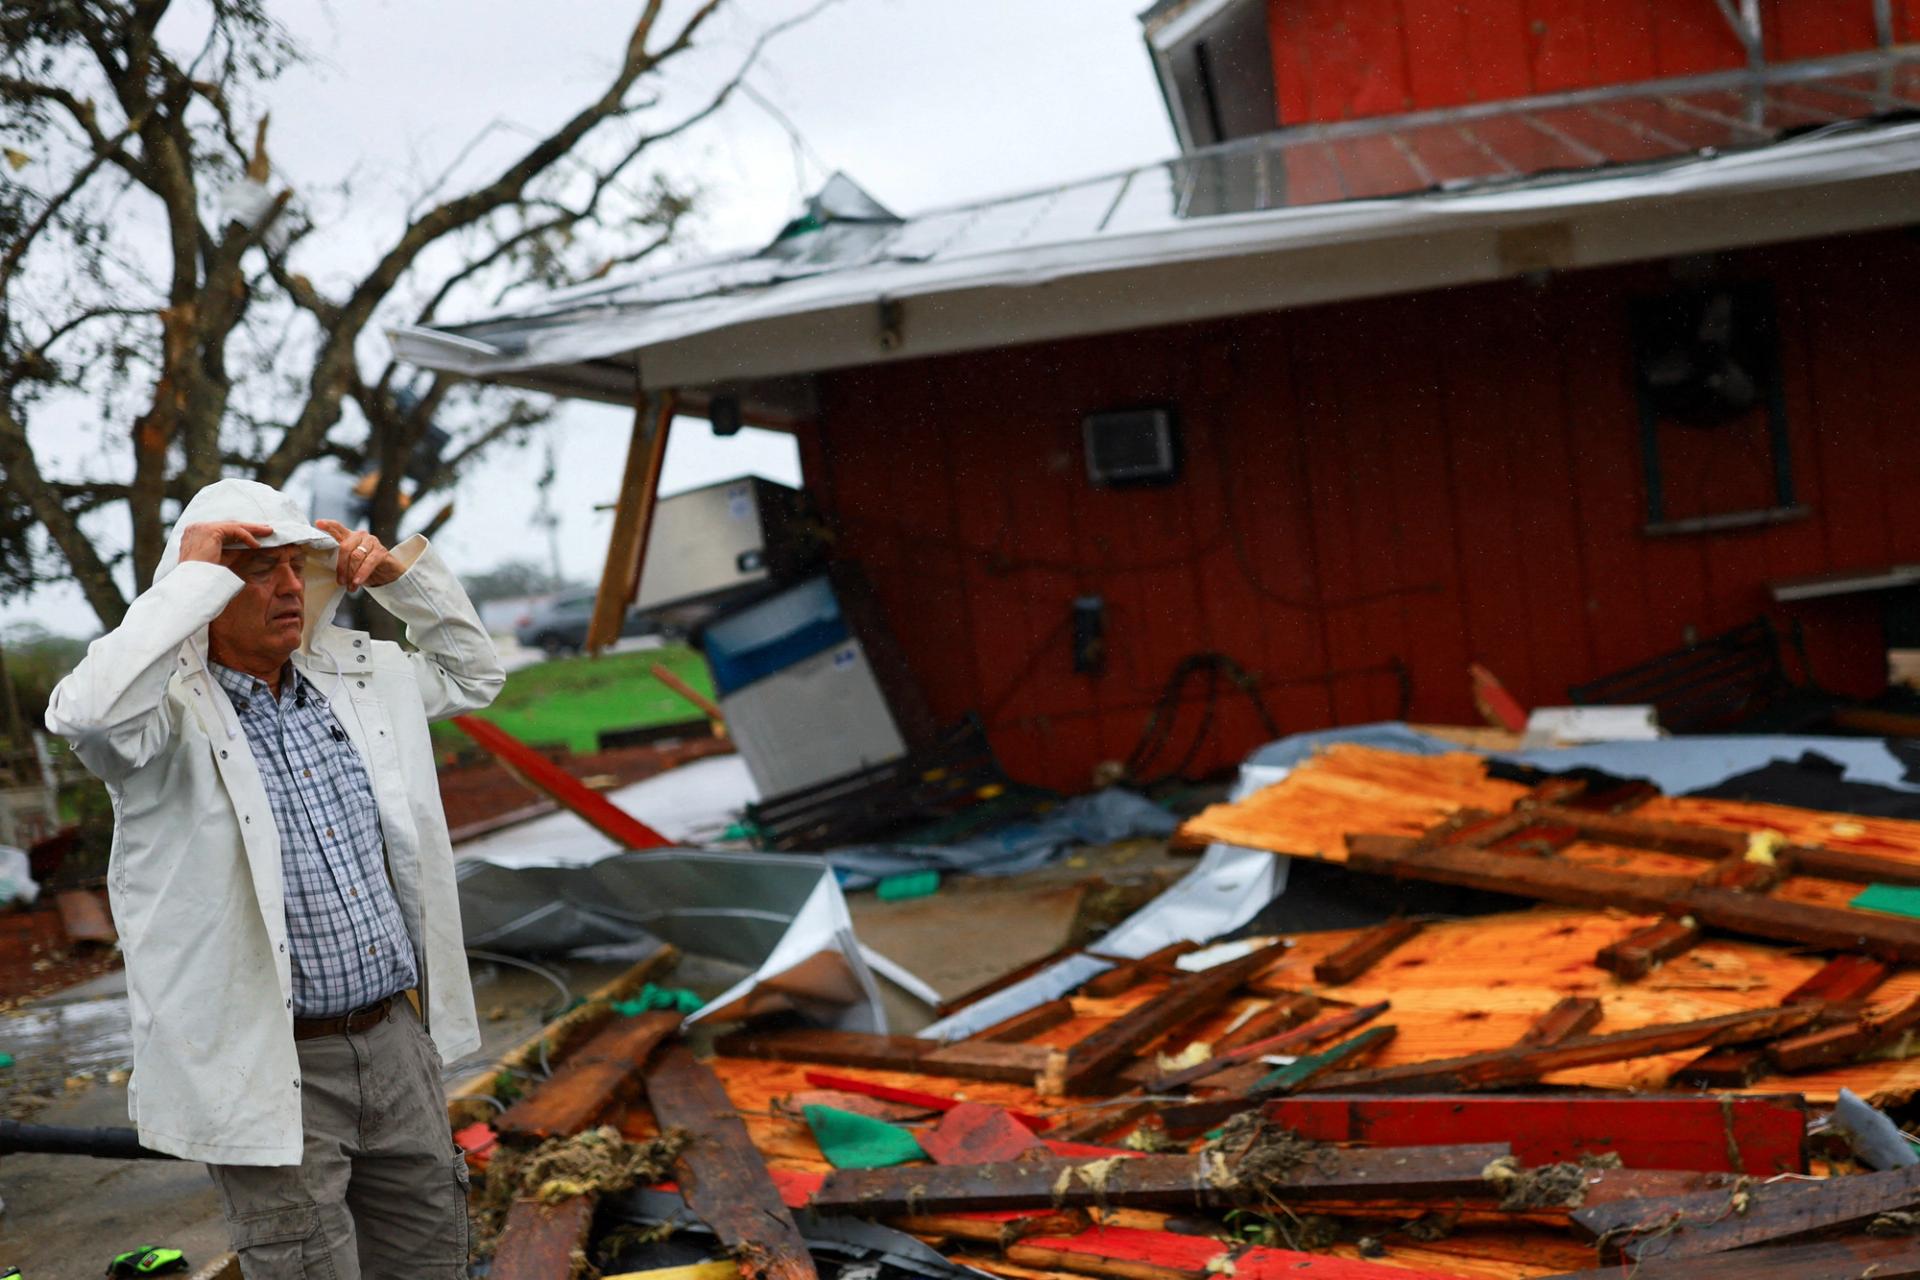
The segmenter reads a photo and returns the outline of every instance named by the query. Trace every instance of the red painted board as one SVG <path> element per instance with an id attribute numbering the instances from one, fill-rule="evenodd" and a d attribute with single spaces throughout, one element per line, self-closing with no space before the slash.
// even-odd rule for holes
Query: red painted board
<path id="1" fill-rule="evenodd" d="M 948 1111 L 938 1123 L 918 1135 L 919 1144 L 935 1162 L 941 1164 L 981 1164 L 1011 1161 L 1041 1147 L 1041 1141 L 1002 1108 L 963 1101 Z"/>
<path id="2" fill-rule="evenodd" d="M 808 1083 L 818 1088 L 839 1090 L 884 1100 L 922 1107 L 927 1110 L 946 1112 L 964 1104 L 960 1099 L 888 1086 L 825 1072 L 807 1071 L 804 1076 Z M 1040 1117 L 1010 1110 L 1009 1115 L 1033 1132 L 1045 1132 L 1052 1123 Z"/>
<path id="3" fill-rule="evenodd" d="M 1102 1159 L 1115 1156 L 1137 1156 L 1144 1153 L 1130 1149 L 1047 1139 L 1042 1139 L 1042 1144 L 1051 1155 L 1071 1159 Z"/>
<path id="4" fill-rule="evenodd" d="M 1446 1274 L 1272 1248 L 1255 1248 L 1235 1253 L 1229 1245 L 1210 1238 L 1166 1232 L 1113 1227 L 1098 1227 L 1071 1237 L 1034 1237 L 1007 1247 L 1007 1258 L 1024 1265 L 1044 1264 L 1064 1258 L 1098 1259 L 1122 1263 L 1128 1262 L 1197 1275 L 1210 1274 L 1217 1260 L 1230 1257 L 1233 1266 L 1216 1271 L 1243 1280 L 1294 1280 L 1297 1276 L 1313 1280 L 1447 1280 Z"/>
<path id="5" fill-rule="evenodd" d="M 665 847 L 671 843 L 663 835 L 633 817 L 498 726 L 469 715 L 453 716 L 453 723 L 530 785 L 538 788 L 607 836 L 629 849 Z"/>
<path id="6" fill-rule="evenodd" d="M 1806 1171 L 1805 1104 L 1799 1097 L 1663 1096 L 1619 1098 L 1556 1096 L 1479 1097 L 1439 1095 L 1405 1097 L 1308 1095 L 1270 1101 L 1264 1109 L 1267 1117 L 1313 1141 L 1367 1142 L 1383 1146 L 1438 1145 L 1507 1141 L 1524 1164 L 1536 1165 L 1577 1159 L 1581 1154 L 1615 1151 L 1628 1168 L 1730 1172 L 1762 1177 Z"/>

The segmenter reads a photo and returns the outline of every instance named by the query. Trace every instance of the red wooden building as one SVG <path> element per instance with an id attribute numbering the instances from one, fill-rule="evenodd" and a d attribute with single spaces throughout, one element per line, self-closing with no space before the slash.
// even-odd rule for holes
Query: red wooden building
<path id="1" fill-rule="evenodd" d="M 1190 659 L 1219 653 L 1238 665 L 1281 732 L 1378 719 L 1472 720 L 1467 664 L 1484 662 L 1527 704 L 1563 703 L 1573 685 L 1762 616 L 1799 624 L 1816 681 L 1861 696 L 1885 684 L 1886 614 L 1920 548 L 1920 124 L 1920 7 L 1895 0 L 1164 0 L 1145 15 L 1148 43 L 1185 151 L 1167 164 L 901 219 L 838 178 L 783 238 L 760 252 L 554 295 L 529 309 L 396 336 L 404 356 L 424 365 L 611 401 L 664 391 L 799 435 L 808 489 L 865 575 L 938 716 L 978 712 L 1015 777 L 1077 788 L 1098 762 L 1128 758 L 1174 673 L 1192 667 L 1161 767 L 1230 764 L 1273 732 L 1241 688 Z"/>

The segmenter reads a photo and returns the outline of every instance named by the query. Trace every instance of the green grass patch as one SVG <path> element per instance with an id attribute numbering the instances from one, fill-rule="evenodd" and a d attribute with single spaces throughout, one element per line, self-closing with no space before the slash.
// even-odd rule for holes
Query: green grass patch
<path id="1" fill-rule="evenodd" d="M 502 693 L 489 708 L 477 714 L 531 745 L 564 744 L 577 754 L 594 752 L 600 732 L 681 722 L 702 717 L 699 711 L 652 676 L 649 668 L 656 663 L 668 668 L 692 687 L 711 697 L 712 688 L 705 660 L 690 647 L 675 645 L 606 655 L 596 658 L 582 656 L 542 661 L 509 673 Z M 457 750 L 471 743 L 452 723 L 434 724 L 435 744 L 444 750 Z"/>

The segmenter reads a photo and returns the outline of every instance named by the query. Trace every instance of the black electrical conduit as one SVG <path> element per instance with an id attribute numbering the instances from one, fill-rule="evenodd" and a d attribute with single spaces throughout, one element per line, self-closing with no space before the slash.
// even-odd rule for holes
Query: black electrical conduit
<path id="1" fill-rule="evenodd" d="M 31 1124 L 0 1118 L 0 1155 L 35 1154 L 79 1155 L 107 1159 L 176 1159 L 171 1155 L 142 1147 L 134 1129 L 122 1127 L 74 1127 Z"/>

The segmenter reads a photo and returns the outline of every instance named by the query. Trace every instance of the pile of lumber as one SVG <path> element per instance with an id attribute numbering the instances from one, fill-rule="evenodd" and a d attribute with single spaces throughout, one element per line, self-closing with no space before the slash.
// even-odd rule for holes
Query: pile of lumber
<path id="1" fill-rule="evenodd" d="M 608 1125 L 635 1144 L 670 1136 L 666 1182 L 714 1239 L 715 1264 L 657 1275 L 804 1277 L 819 1273 L 807 1245 L 828 1224 L 853 1217 L 912 1237 L 975 1272 L 1008 1277 L 1326 1277 L 1342 1280 L 1509 1276 L 1920 1277 L 1920 1171 L 1866 1169 L 1820 1123 L 1842 1086 L 1886 1107 L 1905 1104 L 1920 1086 L 1920 1064 L 1903 1057 L 1920 1018 L 1920 924 L 1849 905 L 1864 884 L 1920 884 L 1920 825 L 1659 797 L 1643 786 L 1598 794 L 1558 780 L 1531 787 L 1488 778 L 1477 756 L 1404 757 L 1339 749 L 1301 767 L 1282 786 L 1196 819 L 1192 833 L 1417 879 L 1496 886 L 1544 905 L 1470 920 L 1413 921 L 1208 947 L 1199 939 L 1105 970 L 1073 991 L 953 1043 L 789 1026 L 739 1026 L 695 1056 L 674 1014 L 617 1015 L 590 1001 L 547 1044 L 551 1072 L 503 1108 L 470 1095 L 456 1103 L 455 1127 L 476 1160 Z M 495 1280 L 560 1280 L 609 1228 L 591 1187 L 513 1204 L 490 1271 Z M 924 1158 L 878 1167 L 833 1167 L 807 1118 L 822 1106 L 904 1129 Z"/>

